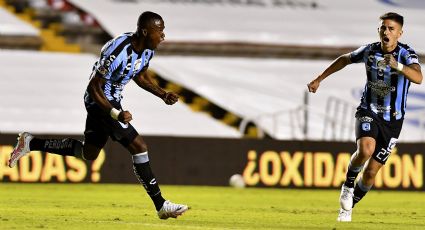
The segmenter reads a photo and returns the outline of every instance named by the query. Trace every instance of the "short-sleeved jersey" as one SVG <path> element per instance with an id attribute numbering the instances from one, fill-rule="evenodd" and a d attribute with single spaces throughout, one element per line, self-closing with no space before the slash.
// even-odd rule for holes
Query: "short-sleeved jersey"
<path id="1" fill-rule="evenodd" d="M 387 121 L 398 120 L 404 117 L 408 92 L 410 84 L 410 82 L 404 75 L 399 73 L 388 65 L 384 65 L 384 52 L 382 51 L 380 42 L 365 45 L 350 53 L 350 59 L 352 63 L 365 63 L 367 78 L 359 107 L 361 108 L 370 110 Z M 398 43 L 396 49 L 390 53 L 394 56 L 395 60 L 404 65 L 419 64 L 418 56 L 407 44 Z"/>
<path id="2" fill-rule="evenodd" d="M 149 62 L 152 58 L 154 54 L 154 50 L 146 49 L 139 53 L 134 50 L 131 44 L 131 37 L 135 34 L 130 32 L 122 34 L 106 43 L 102 49 L 100 59 L 94 64 L 92 78 L 96 72 L 104 78 L 106 82 L 103 88 L 104 93 L 107 99 L 110 101 L 120 102 L 122 98 L 121 92 L 126 84 L 134 77 L 142 71 L 144 71 L 149 67 Z M 87 105 L 93 104 L 95 103 L 86 90 L 85 101 Z"/>

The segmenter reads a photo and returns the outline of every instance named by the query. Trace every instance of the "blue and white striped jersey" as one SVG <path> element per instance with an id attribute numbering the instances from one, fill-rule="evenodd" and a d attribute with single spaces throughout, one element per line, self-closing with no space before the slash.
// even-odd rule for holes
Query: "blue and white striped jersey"
<path id="1" fill-rule="evenodd" d="M 122 34 L 106 43 L 102 49 L 100 59 L 94 64 L 93 69 L 95 71 L 107 80 L 106 81 L 103 90 L 106 97 L 109 101 L 113 100 L 117 102 L 121 101 L 122 97 L 121 93 L 125 85 L 134 77 L 142 71 L 144 71 L 149 67 L 149 62 L 152 58 L 154 54 L 154 50 L 146 49 L 139 53 L 132 48 L 131 41 L 131 37 L 135 34 L 130 32 Z M 87 91 L 85 98 L 87 104 L 93 104 L 94 102 L 88 95 Z"/>
<path id="2" fill-rule="evenodd" d="M 370 110 L 387 121 L 398 120 L 404 117 L 408 92 L 410 84 L 409 80 L 388 65 L 384 65 L 384 54 L 381 48 L 380 42 L 365 45 L 350 53 L 350 58 L 352 63 L 365 63 L 367 78 L 359 107 L 361 108 Z M 396 49 L 391 53 L 397 61 L 404 65 L 419 64 L 418 56 L 407 44 L 398 43 Z"/>

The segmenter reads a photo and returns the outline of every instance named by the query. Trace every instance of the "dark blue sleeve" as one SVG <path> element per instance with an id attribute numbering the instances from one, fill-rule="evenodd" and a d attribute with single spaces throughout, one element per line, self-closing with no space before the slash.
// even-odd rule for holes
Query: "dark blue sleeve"
<path id="1" fill-rule="evenodd" d="M 418 56 L 414 50 L 412 48 L 408 47 L 404 50 L 402 51 L 405 51 L 401 53 L 401 58 L 404 65 L 419 64 L 419 61 Z"/>
<path id="2" fill-rule="evenodd" d="M 369 46 L 370 45 L 365 45 L 360 47 L 354 51 L 351 52 L 349 56 L 352 63 L 356 63 L 365 62 L 367 58 L 365 56 L 367 52 L 366 52 Z"/>

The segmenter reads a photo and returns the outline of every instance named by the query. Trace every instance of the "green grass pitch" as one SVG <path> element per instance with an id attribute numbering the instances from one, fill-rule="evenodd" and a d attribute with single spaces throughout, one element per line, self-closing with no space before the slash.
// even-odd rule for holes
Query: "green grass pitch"
<path id="1" fill-rule="evenodd" d="M 425 223 L 425 196 L 423 192 L 407 192 L 371 191 L 353 211 L 353 223 L 337 223 L 338 203 L 339 190 L 306 190 L 253 188 L 245 189 L 236 189 L 228 187 L 176 186 L 162 186 L 162 191 L 166 198 L 176 202 L 186 203 L 192 207 L 186 214 L 176 219 L 161 220 L 157 217 L 152 203 L 141 186 L 137 185 L 81 184 L 24 184 L 0 183 L 0 229 L 155 229 L 311 229 L 424 229 Z"/>

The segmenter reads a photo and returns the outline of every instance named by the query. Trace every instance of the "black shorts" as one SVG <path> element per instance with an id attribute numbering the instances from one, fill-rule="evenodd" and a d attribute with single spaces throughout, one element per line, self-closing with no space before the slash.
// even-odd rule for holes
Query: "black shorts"
<path id="1" fill-rule="evenodd" d="M 356 140 L 362 137 L 370 137 L 374 138 L 376 142 L 376 146 L 374 152 L 371 157 L 383 165 L 386 162 L 397 142 L 403 123 L 403 119 L 392 121 L 387 121 L 379 117 L 374 113 L 368 110 L 363 109 L 359 109 L 356 113 Z"/>
<path id="2" fill-rule="evenodd" d="M 86 106 L 87 113 L 86 125 L 84 133 L 85 137 L 85 143 L 89 143 L 98 147 L 103 148 L 107 141 L 109 136 L 115 141 L 117 141 L 126 147 L 138 136 L 138 132 L 135 129 L 130 123 L 126 124 L 120 122 L 114 119 L 108 114 L 103 111 L 100 107 L 94 104 L 95 105 Z M 117 109 L 121 110 L 121 105 L 118 103 L 110 103 Z"/>

